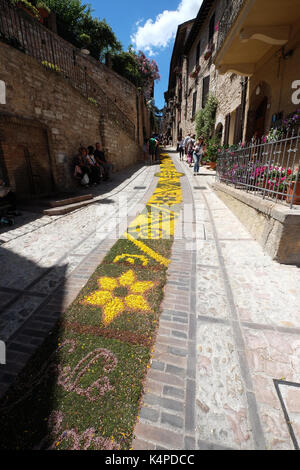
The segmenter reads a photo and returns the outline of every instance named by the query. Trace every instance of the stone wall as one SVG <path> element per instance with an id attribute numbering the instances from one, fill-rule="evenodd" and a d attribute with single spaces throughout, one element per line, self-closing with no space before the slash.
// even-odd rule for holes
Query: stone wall
<path id="1" fill-rule="evenodd" d="M 69 189 L 75 184 L 72 175 L 72 160 L 81 144 L 86 146 L 93 144 L 100 139 L 101 135 L 105 135 L 108 124 L 101 116 L 99 108 L 90 102 L 64 78 L 60 74 L 46 69 L 34 59 L 5 44 L 0 43 L 0 79 L 5 83 L 6 91 L 6 104 L 0 104 L 0 116 L 2 114 L 0 142 L 2 146 L 5 138 L 5 118 L 17 117 L 19 125 L 23 119 L 24 125 L 30 121 L 34 127 L 40 125 L 45 131 L 47 136 L 51 169 L 56 189 Z M 105 142 L 111 161 L 115 164 L 117 169 L 133 164 L 137 161 L 140 147 L 126 135 L 114 128 L 114 135 L 109 136 Z M 114 143 L 119 135 L 122 139 L 123 151 L 122 155 L 114 149 Z M 21 144 L 30 151 L 28 152 L 34 153 L 30 146 L 31 138 L 29 133 Z M 5 159 L 14 158 L 6 148 Z M 4 158 L 2 148 L 2 166 Z M 13 178 L 11 173 L 10 178 L 13 184 Z"/>
<path id="2" fill-rule="evenodd" d="M 202 108 L 203 79 L 210 75 L 210 82 L 209 91 L 217 97 L 219 103 L 216 116 L 216 127 L 221 124 L 224 129 L 225 119 L 226 115 L 233 112 L 241 103 L 241 86 L 240 82 L 241 78 L 234 74 L 229 73 L 221 76 L 213 63 L 214 51 L 212 56 L 207 61 L 204 57 L 208 45 L 209 27 L 209 22 L 213 13 L 215 13 L 215 26 L 219 22 L 224 11 L 225 3 L 223 0 L 215 2 L 210 11 L 189 52 L 188 58 L 185 58 L 183 66 L 183 76 L 182 74 L 183 86 L 182 117 L 181 127 L 184 135 L 195 132 L 195 121 L 192 115 L 193 101 L 193 95 L 197 90 L 196 113 Z M 200 40 L 200 72 L 196 78 L 192 78 L 188 75 L 192 72 L 196 62 L 196 51 Z M 213 41 L 216 47 L 218 33 L 219 32 L 215 31 Z"/>
<path id="3" fill-rule="evenodd" d="M 254 238 L 273 259 L 283 264 L 291 264 L 300 266 L 300 211 L 295 209 L 292 210 L 287 207 L 254 196 L 221 183 L 214 183 L 213 187 L 221 200 L 226 204 L 245 226 Z"/>

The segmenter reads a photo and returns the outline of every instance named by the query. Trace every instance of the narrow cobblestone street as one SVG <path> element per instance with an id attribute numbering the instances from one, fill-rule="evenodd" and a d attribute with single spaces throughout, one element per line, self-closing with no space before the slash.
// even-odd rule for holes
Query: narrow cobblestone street
<path id="1" fill-rule="evenodd" d="M 211 171 L 201 168 L 201 176 L 195 176 L 185 162 L 181 162 L 174 150 L 168 149 L 176 168 L 186 176 L 180 178 L 183 201 L 174 241 L 157 337 L 145 385 L 145 392 L 135 431 L 134 449 L 249 449 L 297 449 L 300 441 L 300 321 L 299 298 L 300 270 L 294 266 L 280 265 L 266 255 L 224 203 L 220 201 L 211 188 L 214 178 Z M 52 218 L 44 217 L 2 234 L 0 296 L 2 310 L 0 332 L 7 345 L 7 366 L 0 376 L 0 393 L 4 393 L 60 316 L 75 298 L 106 254 L 126 228 L 128 223 L 140 212 L 155 189 L 157 166 L 139 168 L 117 187 L 100 196 L 111 204 L 95 203 L 68 215 Z"/>

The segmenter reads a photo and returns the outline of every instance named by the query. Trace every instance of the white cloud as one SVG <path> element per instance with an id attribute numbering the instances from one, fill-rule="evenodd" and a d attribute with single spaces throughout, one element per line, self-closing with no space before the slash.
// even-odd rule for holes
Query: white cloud
<path id="1" fill-rule="evenodd" d="M 202 3 L 202 0 L 181 0 L 181 1 L 177 9 L 172 11 L 166 10 L 159 14 L 154 21 L 152 19 L 148 19 L 143 26 L 137 25 L 138 27 L 136 33 L 131 36 L 131 40 L 137 49 L 141 49 L 147 52 L 151 55 L 155 55 L 154 48 L 163 48 L 167 47 L 169 43 L 176 35 L 178 25 L 196 17 L 197 14 Z"/>

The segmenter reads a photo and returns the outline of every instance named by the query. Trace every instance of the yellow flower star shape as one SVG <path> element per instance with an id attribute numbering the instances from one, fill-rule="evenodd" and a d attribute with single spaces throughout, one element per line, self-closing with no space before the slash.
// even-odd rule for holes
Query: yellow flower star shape
<path id="1" fill-rule="evenodd" d="M 138 281 L 133 270 L 129 270 L 117 278 L 104 277 L 98 278 L 98 284 L 101 290 L 96 291 L 84 298 L 83 303 L 95 306 L 103 307 L 103 314 L 102 321 L 106 326 L 112 322 L 114 318 L 122 313 L 127 308 L 138 311 L 138 310 L 147 311 L 151 309 L 143 294 L 154 286 L 154 282 L 150 281 Z M 120 297 L 116 297 L 113 292 L 117 287 L 122 287 L 127 288 L 129 294 L 122 298 Z"/>

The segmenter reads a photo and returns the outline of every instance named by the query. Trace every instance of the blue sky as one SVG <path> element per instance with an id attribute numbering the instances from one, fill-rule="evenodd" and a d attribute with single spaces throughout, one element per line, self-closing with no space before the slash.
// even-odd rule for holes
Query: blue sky
<path id="1" fill-rule="evenodd" d="M 118 39 L 122 44 L 125 51 L 131 43 L 136 50 L 142 49 L 148 57 L 155 59 L 158 64 L 161 78 L 155 85 L 155 103 L 158 108 L 164 107 L 164 98 L 163 93 L 167 90 L 168 86 L 169 67 L 174 40 L 178 25 L 196 16 L 203 0 L 130 0 L 128 3 L 123 0 L 109 0 L 103 1 L 91 0 L 87 0 L 94 10 L 92 14 L 100 19 L 105 18 L 107 22 L 112 28 Z"/>

